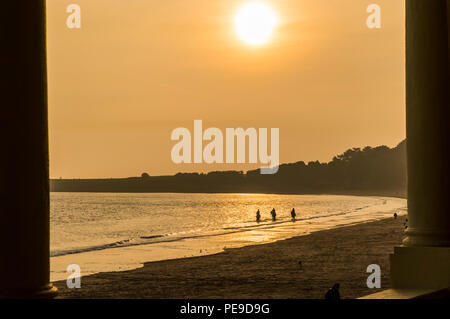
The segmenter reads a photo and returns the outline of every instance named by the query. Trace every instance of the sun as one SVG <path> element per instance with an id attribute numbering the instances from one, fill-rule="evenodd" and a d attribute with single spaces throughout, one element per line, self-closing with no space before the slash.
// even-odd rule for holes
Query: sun
<path id="1" fill-rule="evenodd" d="M 239 9 L 234 20 L 234 24 L 236 32 L 240 39 L 247 44 L 255 46 L 261 45 L 266 43 L 270 40 L 277 25 L 278 19 L 273 9 L 268 5 L 258 2 L 253 2 L 242 5 Z"/>

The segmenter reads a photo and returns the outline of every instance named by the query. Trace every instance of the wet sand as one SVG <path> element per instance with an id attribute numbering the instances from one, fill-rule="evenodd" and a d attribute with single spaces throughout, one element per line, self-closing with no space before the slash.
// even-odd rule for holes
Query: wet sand
<path id="1" fill-rule="evenodd" d="M 393 246 L 400 245 L 404 234 L 403 224 L 405 216 L 395 219 L 391 218 L 378 221 L 317 232 L 272 243 L 232 249 L 213 255 L 145 263 L 143 268 L 128 271 L 103 273 L 81 277 L 81 289 L 68 289 L 64 280 L 55 283 L 59 290 L 59 298 L 322 298 L 329 287 L 338 281 L 341 286 L 341 298 L 357 298 L 389 288 L 389 254 L 393 252 Z M 369 289 L 366 285 L 367 276 L 366 269 L 369 264 L 378 264 L 381 268 L 381 289 Z M 298 261 L 302 262 L 301 269 Z"/>

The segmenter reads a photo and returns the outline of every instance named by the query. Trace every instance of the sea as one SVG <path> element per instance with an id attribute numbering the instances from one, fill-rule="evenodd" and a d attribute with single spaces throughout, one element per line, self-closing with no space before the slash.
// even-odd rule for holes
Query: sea
<path id="1" fill-rule="evenodd" d="M 50 195 L 51 202 L 50 223 L 51 281 L 64 280 L 71 274 L 67 270 L 70 265 L 77 265 L 81 276 L 103 272 L 129 270 L 142 267 L 144 263 L 163 260 L 199 256 L 218 253 L 226 249 L 273 242 L 297 236 L 307 235 L 312 232 L 372 221 L 390 217 L 396 212 L 400 215 L 406 214 L 406 200 L 400 198 L 369 196 L 311 195 L 244 194 L 195 194 L 173 193 L 69 193 L 55 192 Z M 270 212 L 274 208 L 278 217 L 273 221 Z M 261 215 L 260 223 L 256 221 L 256 212 L 259 208 Z M 296 212 L 296 218 L 294 222 L 290 214 L 293 207 Z"/>

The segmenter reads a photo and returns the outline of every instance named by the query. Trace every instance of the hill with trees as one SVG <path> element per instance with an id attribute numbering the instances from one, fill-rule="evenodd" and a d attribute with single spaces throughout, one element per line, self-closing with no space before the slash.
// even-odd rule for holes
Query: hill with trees
<path id="1" fill-rule="evenodd" d="M 368 195 L 405 196 L 406 190 L 406 140 L 402 142 L 392 149 L 386 146 L 355 148 L 350 149 L 336 156 L 329 163 L 322 163 L 318 161 L 305 162 L 301 161 L 294 163 L 280 165 L 278 173 L 271 175 L 261 175 L 259 170 L 241 171 L 217 171 L 206 173 L 180 173 L 170 176 L 150 176 L 147 172 L 138 177 L 107 179 L 51 179 L 51 191 L 56 192 L 173 192 L 196 193 L 279 193 L 302 194 L 353 194 Z"/>

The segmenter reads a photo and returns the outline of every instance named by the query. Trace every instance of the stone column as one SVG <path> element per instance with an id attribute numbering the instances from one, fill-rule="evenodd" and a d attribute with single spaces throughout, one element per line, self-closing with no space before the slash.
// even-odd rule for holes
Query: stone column
<path id="1" fill-rule="evenodd" d="M 449 27 L 448 0 L 425 1 L 421 0 L 406 0 L 406 100 L 408 187 L 408 214 L 409 224 L 403 246 L 395 248 L 395 252 L 391 257 L 391 279 L 393 288 L 429 288 L 436 289 L 450 287 L 449 275 L 450 271 L 450 101 L 449 94 L 450 88 L 449 65 Z"/>
<path id="2" fill-rule="evenodd" d="M 46 0 L 15 0 L 2 2 L 0 18 L 2 25 L 2 70 L 0 74 L 2 78 L 1 111 L 1 125 L 0 186 L 0 297 L 50 297 L 55 295 L 56 290 L 49 282 L 49 206 L 47 96 L 45 1 Z"/>

